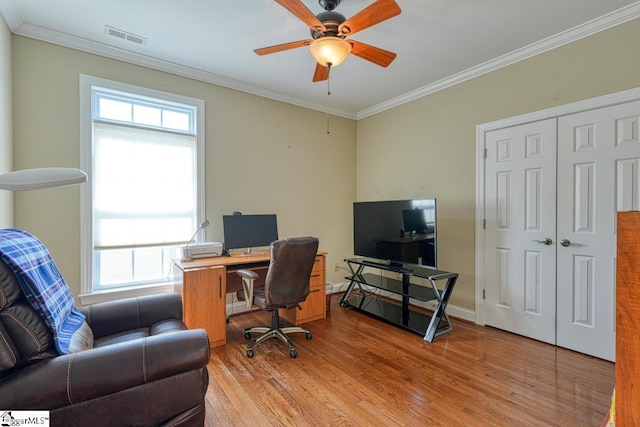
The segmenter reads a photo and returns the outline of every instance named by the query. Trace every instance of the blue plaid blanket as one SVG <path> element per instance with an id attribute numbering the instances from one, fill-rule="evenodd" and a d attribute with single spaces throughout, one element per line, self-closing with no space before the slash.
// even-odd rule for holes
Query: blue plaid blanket
<path id="1" fill-rule="evenodd" d="M 1 229 L 0 234 L 0 259 L 6 263 L 17 277 L 22 290 L 33 308 L 43 317 L 53 332 L 54 342 L 59 353 L 63 354 L 78 351 L 74 342 L 74 334 L 89 327 L 85 322 L 85 316 L 79 312 L 75 306 L 72 294 L 47 249 L 41 241 L 26 231 L 15 229 Z"/>

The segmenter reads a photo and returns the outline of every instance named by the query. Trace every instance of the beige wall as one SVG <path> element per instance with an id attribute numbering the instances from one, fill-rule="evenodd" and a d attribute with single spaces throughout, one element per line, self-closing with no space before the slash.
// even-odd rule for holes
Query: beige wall
<path id="1" fill-rule="evenodd" d="M 430 197 L 438 198 L 440 268 L 461 273 L 451 303 L 470 310 L 474 309 L 475 161 L 475 128 L 478 124 L 640 86 L 640 58 L 637 54 L 640 37 L 639 19 L 376 115 L 356 122 L 341 118 L 332 118 L 332 135 L 325 135 L 324 114 L 207 84 L 20 37 L 13 36 L 15 115 L 15 167 L 79 166 L 78 75 L 83 73 L 206 100 L 207 153 L 206 158 L 207 216 L 213 222 L 207 237 L 211 240 L 222 240 L 220 216 L 236 209 L 247 213 L 277 212 L 281 235 L 314 234 L 320 236 L 322 249 L 329 251 L 329 281 L 342 282 L 344 274 L 333 272 L 331 266 L 352 252 L 351 201 Z M 76 295 L 79 287 L 79 189 L 72 187 L 16 194 L 15 224 L 39 235 L 50 248 Z"/>
<path id="2" fill-rule="evenodd" d="M 450 303 L 474 310 L 475 228 L 475 128 L 479 124 L 640 86 L 640 19 L 562 47 L 365 119 L 358 121 L 357 150 L 357 200 L 395 199 L 409 197 L 436 197 L 438 201 L 439 253 L 439 268 L 460 273 L 460 277 Z"/>
<path id="3" fill-rule="evenodd" d="M 11 34 L 2 16 L 0 14 L 0 174 L 12 170 L 12 163 L 13 159 L 12 148 L 12 102 L 11 39 Z M 0 190 L 0 229 L 13 226 L 13 195 L 10 191 Z"/>
<path id="4" fill-rule="evenodd" d="M 206 215 L 212 224 L 207 231 L 207 239 L 222 241 L 222 215 L 237 210 L 247 213 L 277 213 L 280 236 L 313 235 L 320 237 L 320 248 L 328 252 L 328 266 L 349 255 L 352 249 L 351 204 L 355 198 L 355 159 L 356 121 L 336 117 L 331 117 L 331 135 L 326 135 L 326 114 L 149 69 L 14 35 L 13 46 L 15 109 L 15 168 L 54 166 L 79 167 L 79 74 L 85 74 L 206 100 Z M 33 232 L 48 246 L 76 296 L 80 288 L 80 186 L 20 193 L 16 195 L 15 225 Z M 328 280 L 340 283 L 345 275 L 329 269 Z"/>

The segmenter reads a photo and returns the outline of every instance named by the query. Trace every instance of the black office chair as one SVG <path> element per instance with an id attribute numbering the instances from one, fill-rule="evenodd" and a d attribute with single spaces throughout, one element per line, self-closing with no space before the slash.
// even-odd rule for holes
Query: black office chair
<path id="1" fill-rule="evenodd" d="M 254 354 L 253 347 L 259 343 L 270 338 L 278 338 L 289 346 L 291 358 L 295 358 L 297 354 L 294 344 L 286 334 L 296 332 L 304 332 L 308 340 L 312 338 L 310 329 L 303 327 L 281 327 L 278 310 L 282 308 L 286 309 L 295 308 L 301 309 L 299 303 L 305 300 L 309 293 L 310 283 L 310 277 L 317 253 L 319 241 L 316 237 L 296 237 L 274 241 L 270 246 L 270 263 L 266 276 L 264 286 L 253 288 L 253 282 L 259 277 L 254 271 L 241 269 L 236 272 L 242 278 L 244 290 L 238 292 L 238 298 L 242 300 L 253 298 L 253 304 L 261 308 L 272 312 L 272 318 L 271 327 L 251 327 L 244 330 L 245 339 L 250 339 L 252 333 L 264 333 L 247 344 L 246 356 L 252 358 Z"/>

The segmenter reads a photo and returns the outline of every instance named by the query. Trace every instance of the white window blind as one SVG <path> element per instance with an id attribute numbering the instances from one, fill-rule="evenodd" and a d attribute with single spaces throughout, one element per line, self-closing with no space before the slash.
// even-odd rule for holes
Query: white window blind
<path id="1" fill-rule="evenodd" d="M 176 245 L 187 241 L 195 230 L 196 182 L 194 178 L 196 163 L 196 140 L 195 136 L 143 128 L 96 122 L 94 124 L 94 167 L 93 171 L 94 203 L 94 249 Z"/>
<path id="2" fill-rule="evenodd" d="M 82 248 L 81 255 L 81 302 L 88 303 L 117 298 L 121 295 L 142 295 L 166 291 L 171 272 L 171 261 L 176 248 L 190 239 L 204 215 L 204 101 L 196 99 L 89 76 L 80 75 L 81 136 L 81 166 L 89 176 L 90 183 L 82 188 L 81 227 Z"/>

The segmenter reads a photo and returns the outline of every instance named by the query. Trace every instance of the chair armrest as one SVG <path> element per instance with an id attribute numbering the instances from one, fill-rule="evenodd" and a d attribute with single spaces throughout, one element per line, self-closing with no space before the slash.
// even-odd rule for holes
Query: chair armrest
<path id="1" fill-rule="evenodd" d="M 202 329 L 189 330 L 143 338 L 109 346 L 96 348 L 40 361 L 22 369 L 0 381 L 0 407 L 16 409 L 46 409 L 51 410 L 104 396 L 178 374 L 205 367 L 209 360 L 209 342 L 206 332 Z"/>
<path id="2" fill-rule="evenodd" d="M 240 269 L 236 272 L 240 277 L 245 278 L 252 280 L 254 280 L 258 279 L 259 275 L 254 271 L 245 269 Z"/>
<path id="3" fill-rule="evenodd" d="M 260 276 L 254 271 L 245 269 L 241 269 L 236 272 L 241 277 L 243 288 L 244 296 L 246 303 L 247 310 L 251 308 L 253 304 L 254 285 L 254 281 Z"/>
<path id="4" fill-rule="evenodd" d="M 125 299 L 86 306 L 79 309 L 84 315 L 96 338 L 125 331 L 150 326 L 165 319 L 183 319 L 181 294 L 175 293 L 161 294 Z"/>

